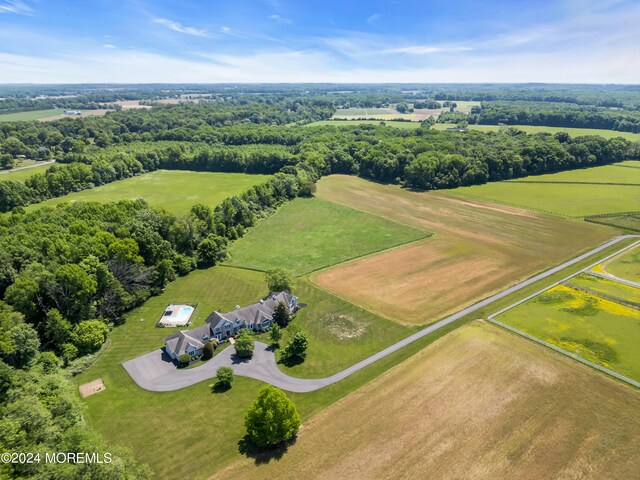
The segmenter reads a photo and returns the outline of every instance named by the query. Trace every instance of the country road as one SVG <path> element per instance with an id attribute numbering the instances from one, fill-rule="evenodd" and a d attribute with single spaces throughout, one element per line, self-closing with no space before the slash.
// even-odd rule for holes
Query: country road
<path id="1" fill-rule="evenodd" d="M 184 370 L 176 369 L 173 364 L 164 359 L 161 349 L 123 363 L 123 366 L 138 385 L 144 389 L 152 391 L 171 391 L 183 388 L 214 377 L 219 366 L 230 366 L 236 375 L 249 377 L 266 382 L 284 390 L 295 392 L 310 392 L 335 383 L 414 342 L 456 321 L 507 296 L 588 258 L 624 240 L 634 238 L 640 239 L 640 235 L 625 235 L 619 236 L 604 244 L 570 260 L 504 290 L 494 295 L 461 310 L 345 369 L 333 375 L 318 379 L 305 379 L 288 376 L 278 369 L 274 355 L 265 343 L 257 342 L 253 357 L 249 360 L 237 361 L 231 348 L 227 348 L 205 364 L 196 368 Z M 628 246 L 607 257 L 611 257 L 632 246 Z M 595 264 L 587 267 L 583 270 L 591 269 Z"/>

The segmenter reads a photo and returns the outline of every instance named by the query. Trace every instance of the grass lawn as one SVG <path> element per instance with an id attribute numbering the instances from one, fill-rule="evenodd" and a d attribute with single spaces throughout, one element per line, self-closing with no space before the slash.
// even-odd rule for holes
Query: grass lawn
<path id="1" fill-rule="evenodd" d="M 574 277 L 568 282 L 569 286 L 575 286 L 583 288 L 593 292 L 603 294 L 607 296 L 629 301 L 640 304 L 640 288 L 636 288 L 613 280 L 605 279 L 584 273 Z"/>
<path id="2" fill-rule="evenodd" d="M 568 184 L 550 184 L 534 183 L 528 184 L 503 181 L 468 187 L 461 187 L 447 192 L 452 195 L 468 196 L 506 204 L 537 211 L 542 211 L 570 217 L 579 217 L 607 213 L 619 213 L 637 210 L 640 203 L 640 188 L 631 186 Z M 529 179 L 540 181 L 552 181 L 555 176 L 561 174 L 548 174 Z M 580 170 L 577 176 L 582 179 L 590 174 L 585 170 Z M 572 177 L 563 172 L 561 178 L 565 181 Z M 633 170 L 621 168 L 619 170 Z"/>
<path id="3" fill-rule="evenodd" d="M 324 126 L 329 125 L 331 126 L 351 128 L 355 125 L 361 125 L 363 124 L 380 126 L 383 120 L 350 120 L 346 121 L 334 120 L 323 120 L 303 125 L 305 127 Z M 420 127 L 421 123 L 412 121 L 411 122 L 401 121 L 384 121 L 385 126 L 394 127 L 404 129 L 416 129 Z"/>
<path id="4" fill-rule="evenodd" d="M 612 130 L 563 127 L 541 126 L 519 125 L 508 125 L 506 128 L 513 127 L 530 134 L 541 133 L 548 133 L 567 132 L 572 137 L 588 135 L 597 135 L 608 138 L 622 137 L 634 141 L 640 141 L 640 134 L 629 132 L 620 132 Z M 482 131 L 499 131 L 502 126 L 496 125 L 468 125 L 470 129 Z M 447 124 L 437 123 L 433 128 L 440 130 L 455 127 L 455 124 Z"/>
<path id="5" fill-rule="evenodd" d="M 260 222 L 243 237 L 234 243 L 230 250 L 231 257 L 229 265 L 262 270 L 281 267 L 289 270 L 296 276 L 343 262 L 347 260 L 427 237 L 430 233 L 317 198 L 306 199 L 299 198 L 286 204 L 274 215 Z"/>
<path id="6" fill-rule="evenodd" d="M 0 181 L 23 181 L 37 173 L 44 173 L 52 164 L 48 164 L 46 165 L 41 165 L 30 168 L 19 170 L 10 170 L 0 171 Z"/>
<path id="7" fill-rule="evenodd" d="M 590 361 L 636 380 L 640 380 L 640 310 L 635 309 L 576 290 L 560 284 L 537 297 L 497 317 L 502 322 L 580 356 Z"/>
<path id="8" fill-rule="evenodd" d="M 0 122 L 5 122 L 28 121 L 42 119 L 56 116 L 60 115 L 64 113 L 64 109 L 49 109 L 47 110 L 43 110 L 24 112 L 5 114 L 0 114 Z"/>
<path id="9" fill-rule="evenodd" d="M 261 461 L 243 458 L 213 477 L 219 479 L 298 479 L 303 471 L 306 478 L 348 479 L 398 478 L 479 479 L 519 479 L 534 478 L 601 478 L 625 480 L 634 477 L 640 468 L 640 396 L 637 392 L 569 359 L 487 324 L 473 323 L 449 334 L 305 423 L 298 439 L 281 458 Z"/>
<path id="10" fill-rule="evenodd" d="M 640 246 L 638 246 L 613 259 L 604 265 L 604 269 L 607 272 L 619 277 L 636 282 L 640 283 Z"/>
<path id="11" fill-rule="evenodd" d="M 284 372 L 292 376 L 308 378 L 321 378 L 338 372 L 377 352 L 417 331 L 415 328 L 406 328 L 329 294 L 310 283 L 306 278 L 298 278 L 295 291 L 301 302 L 309 305 L 299 311 L 294 322 L 308 334 L 309 342 L 306 359 L 302 364 L 291 366 L 278 364 Z M 285 346 L 291 337 L 286 331 L 280 345 Z"/>
<path id="12" fill-rule="evenodd" d="M 166 170 L 159 170 L 150 173 L 118 181 L 91 189 L 73 193 L 31 206 L 27 209 L 36 209 L 42 206 L 54 206 L 63 202 L 88 201 L 106 202 L 142 198 L 146 200 L 151 206 L 164 208 L 174 213 L 179 214 L 186 213 L 195 203 L 202 203 L 214 207 L 223 200 L 233 195 L 240 194 L 252 186 L 267 181 L 269 175 L 249 175 L 237 173 L 221 173 Z"/>

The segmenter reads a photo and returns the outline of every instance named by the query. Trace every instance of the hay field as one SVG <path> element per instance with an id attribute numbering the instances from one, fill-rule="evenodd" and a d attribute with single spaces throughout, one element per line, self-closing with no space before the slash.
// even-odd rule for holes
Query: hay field
<path id="1" fill-rule="evenodd" d="M 553 134 L 559 132 L 567 132 L 572 137 L 590 135 L 598 135 L 607 138 L 621 137 L 633 141 L 640 141 L 640 134 L 629 132 L 624 132 L 602 129 L 595 129 L 568 127 L 540 126 L 524 125 L 508 125 L 506 128 L 512 127 L 530 134 L 543 133 L 549 133 Z M 498 131 L 503 127 L 499 125 L 477 125 L 473 124 L 468 126 L 469 129 L 483 131 Z M 431 127 L 440 130 L 455 127 L 455 124 L 444 124 L 440 123 Z"/>
<path id="2" fill-rule="evenodd" d="M 0 114 L 0 122 L 8 122 L 25 121 L 38 120 L 58 116 L 64 113 L 64 109 L 49 109 L 47 110 L 43 110 L 23 112 L 14 113 L 6 114 Z"/>
<path id="3" fill-rule="evenodd" d="M 510 479 L 553 478 L 626 480 L 634 477 L 640 468 L 640 393 L 571 360 L 490 325 L 479 322 L 455 330 L 370 383 L 321 412 L 303 425 L 296 443 L 280 458 L 258 461 L 247 457 L 215 475 L 214 479 L 296 479 L 302 471 L 308 479 L 436 478 L 441 479 Z"/>
<path id="4" fill-rule="evenodd" d="M 546 216 L 518 209 L 460 199 L 437 192 L 420 193 L 404 190 L 396 186 L 376 184 L 353 176 L 332 175 L 319 181 L 317 196 L 386 218 L 434 232 L 433 238 L 344 264 L 313 274 L 312 282 L 369 310 L 404 324 L 426 324 L 481 299 L 537 272 L 574 256 L 579 252 L 611 238 L 615 232 L 607 227 Z"/>

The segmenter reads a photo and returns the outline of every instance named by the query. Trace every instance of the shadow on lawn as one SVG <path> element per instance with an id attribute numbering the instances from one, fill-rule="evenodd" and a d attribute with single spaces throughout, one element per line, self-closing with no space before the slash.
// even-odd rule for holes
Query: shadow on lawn
<path id="1" fill-rule="evenodd" d="M 267 464 L 273 460 L 276 461 L 280 460 L 288 450 L 289 447 L 295 444 L 297 437 L 294 437 L 287 441 L 272 447 L 259 447 L 252 443 L 248 436 L 244 436 L 238 443 L 238 449 L 241 454 L 254 459 L 255 465 Z"/>

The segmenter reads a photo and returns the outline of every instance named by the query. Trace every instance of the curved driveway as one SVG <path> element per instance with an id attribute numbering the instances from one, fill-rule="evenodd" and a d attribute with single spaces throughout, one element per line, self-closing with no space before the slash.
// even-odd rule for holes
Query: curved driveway
<path id="1" fill-rule="evenodd" d="M 348 368 L 328 377 L 317 379 L 305 379 L 288 376 L 278 369 L 274 355 L 266 344 L 255 341 L 256 347 L 252 358 L 244 361 L 236 359 L 232 348 L 227 348 L 203 365 L 192 369 L 177 369 L 166 357 L 161 349 L 123 363 L 123 366 L 139 386 L 149 391 L 174 391 L 214 377 L 217 369 L 222 366 L 230 366 L 236 375 L 249 377 L 266 382 L 284 390 L 295 392 L 310 392 L 337 382 L 437 330 L 465 316 L 530 285 L 594 255 L 609 247 L 629 238 L 640 238 L 640 235 L 623 235 L 549 270 L 517 284 L 441 320 L 357 363 Z"/>

